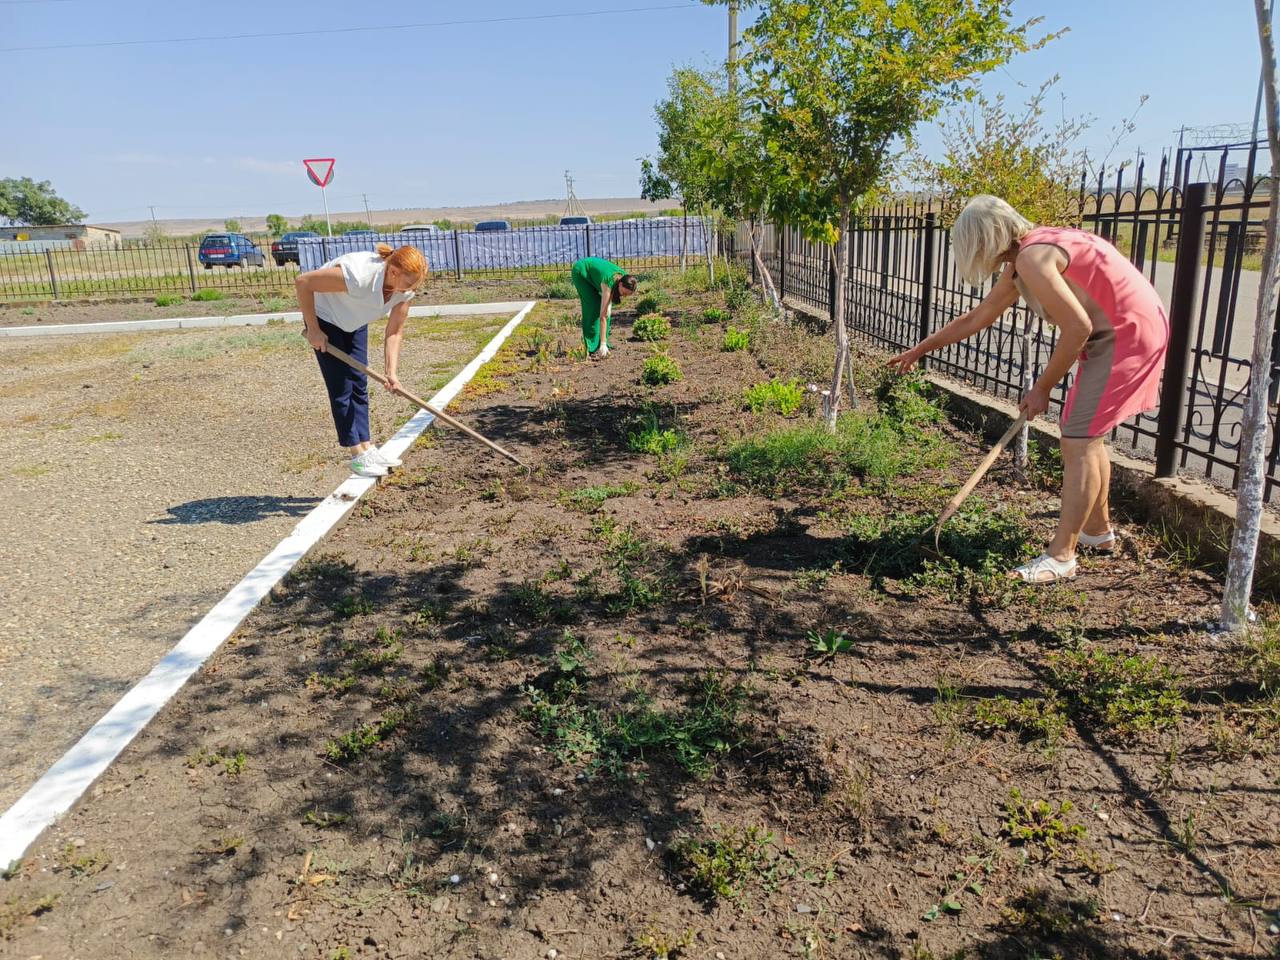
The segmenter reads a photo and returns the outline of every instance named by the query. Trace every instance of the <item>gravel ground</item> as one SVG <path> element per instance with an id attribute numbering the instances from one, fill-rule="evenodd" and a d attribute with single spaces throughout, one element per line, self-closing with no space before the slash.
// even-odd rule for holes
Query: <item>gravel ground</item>
<path id="1" fill-rule="evenodd" d="M 0 468 L 0 499 L 9 506 L 0 516 L 0 810 L 7 808 L 311 508 L 347 476 L 346 460 L 335 442 L 319 373 L 294 324 L 270 327 L 0 341 L 0 361 L 9 372 L 0 390 L 0 400 L 15 434 Z M 451 378 L 509 317 L 412 318 L 402 354 L 401 377 L 409 389 L 425 396 Z M 374 438 L 387 438 L 412 411 L 406 404 L 374 388 Z"/>

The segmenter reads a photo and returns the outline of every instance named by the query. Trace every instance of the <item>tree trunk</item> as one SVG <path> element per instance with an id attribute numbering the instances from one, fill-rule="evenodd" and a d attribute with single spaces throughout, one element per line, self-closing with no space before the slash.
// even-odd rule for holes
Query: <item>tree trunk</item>
<path id="1" fill-rule="evenodd" d="M 1033 382 L 1030 360 L 1029 341 L 1032 322 L 1029 315 L 1023 326 L 1020 346 L 1021 356 L 1021 388 L 1024 396 L 1031 389 Z M 1029 421 L 1022 426 L 1017 436 L 1015 450 L 1015 459 L 1016 467 L 1024 481 L 1028 478 L 1029 454 Z"/>
<path id="2" fill-rule="evenodd" d="M 1244 408 L 1236 523 L 1233 534 L 1221 614 L 1224 627 L 1231 632 L 1239 632 L 1247 623 L 1264 499 L 1266 465 L 1267 421 L 1267 401 L 1269 392 L 1270 354 L 1280 273 L 1280 257 L 1277 248 L 1277 220 L 1280 215 L 1280 127 L 1277 117 L 1277 89 L 1274 42 L 1265 0 L 1254 0 L 1262 57 L 1262 70 L 1267 112 L 1267 136 L 1272 162 L 1268 212 L 1263 257 L 1263 284 L 1257 307 L 1248 396 Z"/>
<path id="3" fill-rule="evenodd" d="M 750 234 L 752 259 L 755 264 L 761 287 L 764 293 L 766 302 L 776 315 L 781 312 L 781 305 L 775 284 L 761 254 L 763 231 L 763 224 L 757 221 L 752 226 Z"/>
<path id="4" fill-rule="evenodd" d="M 688 213 L 687 206 L 682 202 L 682 236 L 680 260 L 680 269 L 682 274 L 686 271 L 687 265 L 688 233 Z"/>
<path id="5" fill-rule="evenodd" d="M 841 201 L 839 235 L 832 251 L 836 282 L 831 314 L 836 344 L 836 352 L 832 384 L 825 403 L 824 415 L 829 432 L 835 431 L 842 386 L 847 367 L 851 367 L 851 353 L 845 320 L 845 298 L 848 263 L 849 230 L 851 218 L 851 205 L 846 201 Z M 857 400 L 852 381 L 852 370 L 848 369 L 852 405 L 856 405 Z"/>
<path id="6" fill-rule="evenodd" d="M 700 216 L 702 223 L 704 238 L 704 247 L 706 255 L 709 281 L 709 286 L 714 288 L 715 284 L 715 280 L 714 257 L 712 248 L 713 238 L 706 214 L 705 207 L 700 207 Z"/>

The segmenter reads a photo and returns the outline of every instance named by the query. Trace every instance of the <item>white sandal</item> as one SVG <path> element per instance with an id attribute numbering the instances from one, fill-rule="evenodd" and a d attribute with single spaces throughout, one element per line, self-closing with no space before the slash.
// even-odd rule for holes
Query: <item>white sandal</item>
<path id="1" fill-rule="evenodd" d="M 1092 535 L 1082 532 L 1078 536 L 1078 545 L 1102 553 L 1114 553 L 1118 545 L 1116 530 L 1112 528 L 1102 535 Z"/>
<path id="2" fill-rule="evenodd" d="M 1074 579 L 1077 573 L 1077 562 L 1075 558 L 1065 562 L 1061 562 L 1046 554 L 1041 554 L 1039 557 L 1009 572 L 1009 576 L 1031 584 L 1046 584 L 1055 582 L 1061 579 Z"/>

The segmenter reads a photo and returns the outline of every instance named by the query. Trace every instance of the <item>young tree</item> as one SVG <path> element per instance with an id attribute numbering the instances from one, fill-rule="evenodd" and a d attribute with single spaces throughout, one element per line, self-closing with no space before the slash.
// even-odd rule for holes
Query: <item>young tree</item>
<path id="1" fill-rule="evenodd" d="M 278 214 L 270 214 L 266 216 L 266 221 L 268 229 L 273 236 L 282 236 L 288 229 L 287 219 L 283 216 Z"/>
<path id="2" fill-rule="evenodd" d="M 37 182 L 28 177 L 0 179 L 0 218 L 4 218 L 9 224 L 50 225 L 80 223 L 86 216 L 84 211 L 58 196 L 49 181 Z"/>
<path id="3" fill-rule="evenodd" d="M 1270 355 L 1280 273 L 1280 251 L 1277 247 L 1277 223 L 1280 212 L 1280 108 L 1278 101 L 1274 41 L 1266 0 L 1254 0 L 1261 52 L 1267 123 L 1267 137 L 1272 163 L 1268 213 L 1263 251 L 1262 294 L 1258 299 L 1249 387 L 1244 409 L 1240 475 L 1237 493 L 1237 515 L 1230 552 L 1221 615 L 1224 627 L 1231 632 L 1240 632 L 1247 624 L 1264 500 L 1268 421 L 1267 410 L 1270 370 Z"/>
<path id="4" fill-rule="evenodd" d="M 1012 0 L 764 0 L 758 20 L 745 32 L 749 50 L 744 59 L 747 97 L 759 106 L 764 137 L 785 156 L 786 176 L 812 187 L 832 204 L 825 218 L 835 230 L 836 297 L 831 309 L 836 342 L 835 366 L 826 417 L 834 430 L 842 382 L 850 355 L 845 313 L 849 231 L 855 213 L 884 173 L 889 150 L 919 123 L 932 117 L 943 105 L 969 93 L 973 78 L 996 67 L 1030 46 L 1026 33 L 1038 20 L 1014 26 L 1011 21 Z"/>
<path id="5" fill-rule="evenodd" d="M 226 219 L 224 222 L 224 229 L 229 232 L 234 233 L 239 233 L 241 230 L 241 225 L 238 219 Z"/>

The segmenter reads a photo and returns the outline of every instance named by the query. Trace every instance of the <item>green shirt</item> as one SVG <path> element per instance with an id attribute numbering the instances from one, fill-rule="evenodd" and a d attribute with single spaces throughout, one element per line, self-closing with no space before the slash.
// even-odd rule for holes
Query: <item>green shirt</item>
<path id="1" fill-rule="evenodd" d="M 615 264 L 602 258 L 588 257 L 577 261 L 574 265 L 574 270 L 590 282 L 594 290 L 598 293 L 602 285 L 611 286 L 616 276 L 625 274 L 624 270 Z"/>

